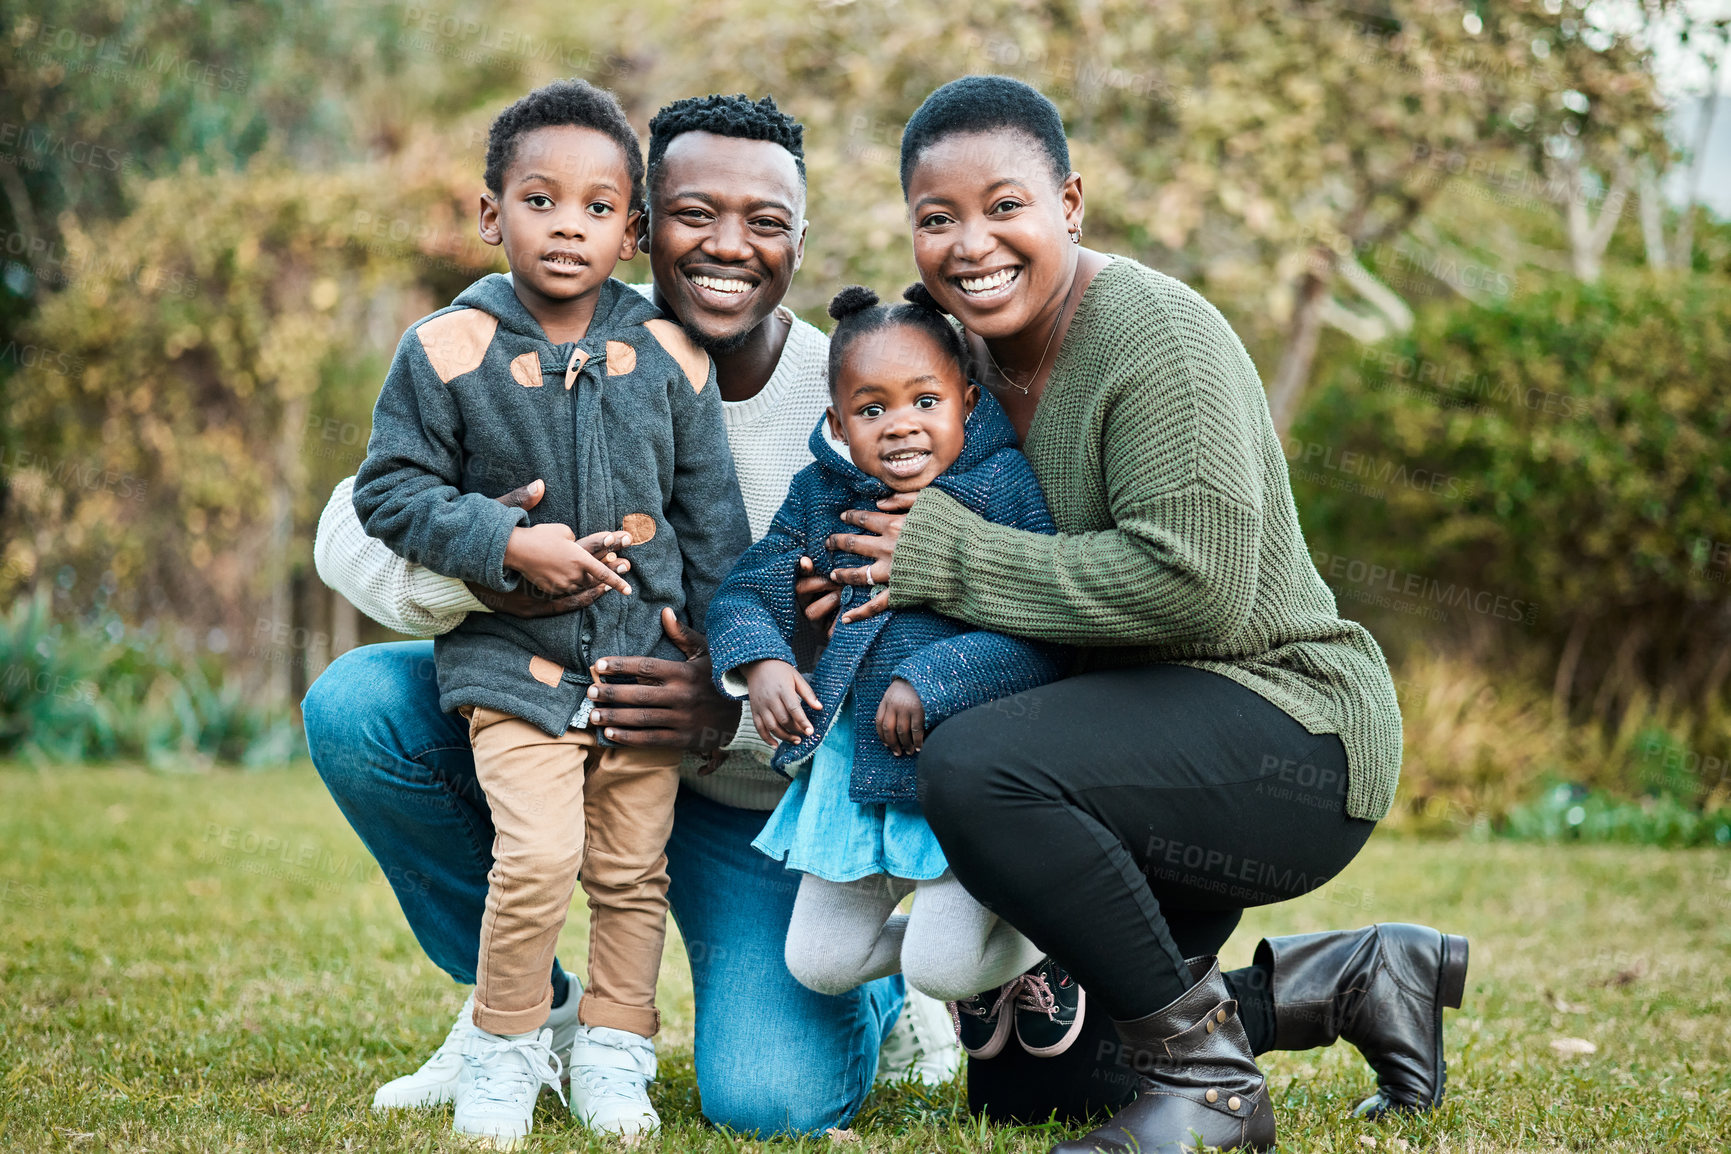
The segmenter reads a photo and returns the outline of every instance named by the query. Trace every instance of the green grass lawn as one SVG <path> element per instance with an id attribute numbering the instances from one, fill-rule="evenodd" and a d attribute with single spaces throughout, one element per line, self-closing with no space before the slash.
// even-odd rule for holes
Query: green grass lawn
<path id="1" fill-rule="evenodd" d="M 443 1036 L 463 994 L 421 956 L 389 890 L 310 769 L 172 777 L 125 769 L 33 771 L 7 766 L 0 780 L 0 1150 L 470 1150 L 449 1135 L 449 1111 L 376 1117 L 367 1107 L 377 1083 L 414 1068 Z M 1413 919 L 1470 935 L 1474 952 L 1465 1009 L 1448 1017 L 1449 1099 L 1430 1119 L 1371 1126 L 1349 1116 L 1370 1075 L 1351 1047 L 1266 1058 L 1285 1151 L 1731 1150 L 1731 853 L 1413 841 L 1382 833 L 1336 883 L 1302 900 L 1247 916 L 1226 961 L 1242 965 L 1260 934 Z M 867 1104 L 849 1149 L 918 1154 L 941 1151 L 1045 1151 L 1055 1130 L 981 1128 L 967 1120 L 959 1085 L 934 1092 L 882 1089 Z M 702 1125 L 690 1063 L 691 998 L 682 950 L 671 941 L 662 981 L 661 1150 L 796 1149 L 723 1135 Z M 532 1151 L 600 1148 L 545 1095 Z M 567 928 L 562 957 L 583 957 L 581 921 Z M 1584 1038 L 1597 1052 L 1571 1055 L 1552 1043 Z"/>

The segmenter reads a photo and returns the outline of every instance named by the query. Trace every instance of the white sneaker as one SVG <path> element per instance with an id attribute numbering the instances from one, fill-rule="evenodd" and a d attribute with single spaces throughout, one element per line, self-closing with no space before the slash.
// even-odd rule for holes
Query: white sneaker
<path id="1" fill-rule="evenodd" d="M 473 994 L 465 1001 L 445 1040 L 416 1072 L 390 1081 L 376 1091 L 372 1106 L 374 1110 L 436 1107 L 454 1102 L 460 1072 L 462 1041 L 467 1034 L 475 1031 L 472 1020 Z M 577 1023 L 577 1010 L 583 987 L 577 976 L 567 974 L 571 990 L 564 1004 L 550 1011 L 545 1027 L 553 1032 L 552 1050 L 558 1054 L 567 1053 L 574 1039 Z"/>
<path id="2" fill-rule="evenodd" d="M 457 1133 L 488 1140 L 497 1148 L 511 1148 L 530 1132 L 536 1099 L 544 1084 L 559 1092 L 562 1061 L 550 1048 L 552 1032 L 545 1028 L 525 1035 L 499 1036 L 472 1029 L 463 1039 L 461 1052 L 462 1070 L 457 1089 L 453 1130 Z"/>
<path id="3" fill-rule="evenodd" d="M 909 987 L 899 1017 L 880 1048 L 876 1081 L 882 1083 L 916 1080 L 928 1086 L 942 1085 L 955 1077 L 960 1068 L 961 1051 L 946 1005 Z"/>
<path id="4" fill-rule="evenodd" d="M 636 1034 L 612 1028 L 579 1026 L 573 1048 L 570 1069 L 570 1103 L 573 1116 L 592 1131 L 621 1136 L 645 1134 L 657 1130 L 661 1120 L 648 1098 L 646 1085 L 656 1077 L 657 1063 L 653 1041 Z"/>

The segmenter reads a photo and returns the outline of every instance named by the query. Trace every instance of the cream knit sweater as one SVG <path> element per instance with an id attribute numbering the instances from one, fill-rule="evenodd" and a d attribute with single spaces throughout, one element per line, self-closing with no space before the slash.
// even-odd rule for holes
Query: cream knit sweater
<path id="1" fill-rule="evenodd" d="M 784 310 L 792 324 L 776 371 L 756 395 L 740 402 L 724 402 L 724 419 L 753 540 L 761 539 L 786 495 L 792 476 L 812 460 L 806 439 L 828 400 L 827 377 L 828 338 L 819 330 Z M 470 612 L 488 612 L 461 581 L 430 572 L 399 557 L 381 541 L 367 536 L 356 515 L 352 500 L 353 477 L 338 484 L 320 519 L 315 544 L 315 562 L 320 578 L 368 616 L 391 630 L 417 637 L 434 637 L 450 630 Z M 681 771 L 691 788 L 714 801 L 749 809 L 773 810 L 788 782 L 768 765 L 769 750 L 757 736 L 746 705 L 724 766 L 711 776 L 698 775 L 699 760 L 688 757 Z"/>

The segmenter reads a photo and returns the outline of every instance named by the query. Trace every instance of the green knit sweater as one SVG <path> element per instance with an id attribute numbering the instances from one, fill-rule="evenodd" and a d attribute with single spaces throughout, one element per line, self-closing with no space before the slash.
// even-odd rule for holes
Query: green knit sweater
<path id="1" fill-rule="evenodd" d="M 1060 531 L 1052 537 L 989 523 L 934 487 L 920 493 L 899 537 L 890 585 L 891 607 L 923 605 L 988 629 L 1079 646 L 1078 671 L 1172 661 L 1220 673 L 1255 691 L 1315 733 L 1338 733 L 1349 760 L 1348 814 L 1378 820 L 1390 809 L 1400 768 L 1401 720 L 1387 660 L 1365 627 L 1339 618 L 1333 596 L 1315 569 L 1301 534 L 1284 458 L 1254 364 L 1221 314 L 1187 285 L 1130 260 L 1117 257 L 1086 288 L 1033 419 L 1025 448 Z"/>

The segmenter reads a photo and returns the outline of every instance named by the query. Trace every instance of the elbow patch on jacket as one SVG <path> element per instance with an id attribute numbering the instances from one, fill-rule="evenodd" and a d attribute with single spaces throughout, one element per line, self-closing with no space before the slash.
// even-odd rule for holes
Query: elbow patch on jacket
<path id="1" fill-rule="evenodd" d="M 420 325 L 416 332 L 431 365 L 443 383 L 474 370 L 481 364 L 497 330 L 498 318 L 476 308 L 466 308 L 436 317 Z"/>
<path id="2" fill-rule="evenodd" d="M 710 367 L 708 354 L 694 344 L 679 325 L 666 319 L 653 319 L 644 322 L 645 327 L 682 368 L 695 392 L 700 393 L 707 382 Z"/>

